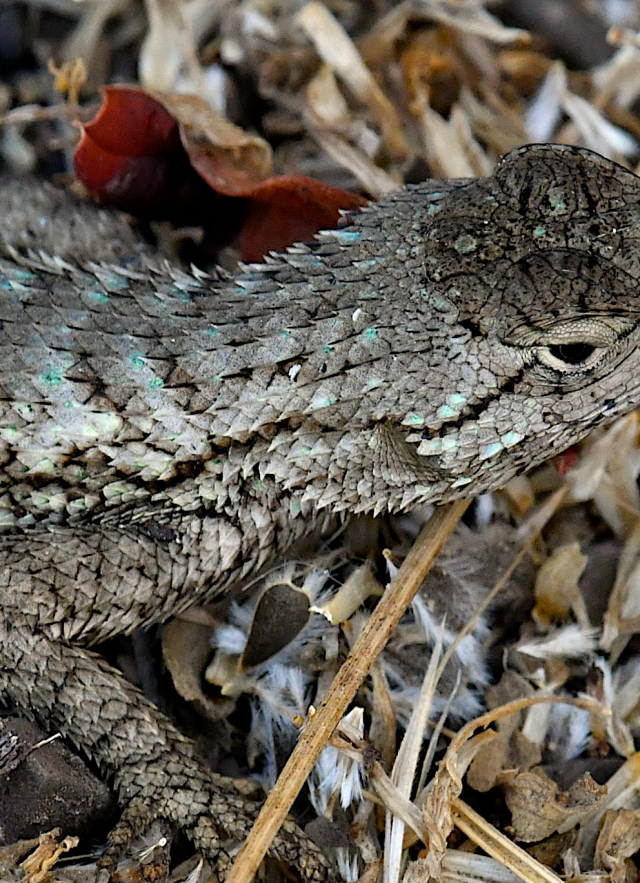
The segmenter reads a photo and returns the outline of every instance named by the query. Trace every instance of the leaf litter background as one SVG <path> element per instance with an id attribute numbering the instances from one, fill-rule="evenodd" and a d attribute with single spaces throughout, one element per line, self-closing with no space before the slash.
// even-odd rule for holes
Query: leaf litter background
<path id="1" fill-rule="evenodd" d="M 489 174 L 502 153 L 535 140 L 587 146 L 634 169 L 640 158 L 640 4 L 626 0 L 512 0 L 488 5 L 476 0 L 217 2 L 206 0 L 35 0 L 0 5 L 0 156 L 10 174 L 36 171 L 82 192 L 72 168 L 94 196 L 136 213 L 134 225 L 174 259 L 232 267 L 239 257 L 249 261 L 336 221 L 339 207 L 349 208 L 426 177 L 466 177 Z M 638 414 L 631 414 L 550 464 L 475 502 L 358 694 L 357 701 L 318 763 L 296 814 L 346 881 L 493 880 L 636 881 L 640 864 L 640 653 L 640 455 Z M 236 600 L 174 620 L 163 633 L 110 644 L 107 653 L 197 739 L 199 750 L 220 771 L 272 786 L 311 704 L 318 704 L 385 585 L 391 579 L 429 513 L 419 512 L 388 522 L 358 521 L 329 540 L 311 542 Z M 73 841 L 46 836 L 21 871 L 18 862 L 36 843 L 0 850 L 3 879 L 88 880 L 95 866 L 71 868 L 61 858 Z M 188 858 L 173 876 L 183 881 L 194 868 L 206 879 L 207 868 Z M 500 589 L 480 618 L 473 615 L 495 586 Z M 17 763 L 0 740 L 6 770 Z M 122 879 L 136 879 L 137 853 Z M 147 856 L 154 840 L 139 845 Z"/>

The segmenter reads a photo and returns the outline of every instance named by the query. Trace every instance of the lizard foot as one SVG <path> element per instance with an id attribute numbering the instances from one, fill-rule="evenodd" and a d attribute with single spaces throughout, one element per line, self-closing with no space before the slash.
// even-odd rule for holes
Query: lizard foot
<path id="1" fill-rule="evenodd" d="M 182 752 L 162 762 L 130 765 L 118 773 L 118 789 L 123 797 L 126 793 L 135 795 L 128 800 L 120 820 L 109 836 L 99 867 L 107 873 L 106 880 L 116 873 L 118 864 L 129 849 L 134 839 L 146 833 L 153 823 L 160 820 L 184 832 L 194 846 L 214 867 L 221 880 L 225 878 L 241 845 L 247 837 L 260 808 L 259 804 L 247 799 L 240 791 L 235 780 L 218 775 L 204 768 L 192 757 Z M 287 820 L 269 849 L 269 855 L 298 873 L 301 879 L 310 883 L 327 883 L 329 867 L 321 852 L 292 820 Z"/>
<path id="2" fill-rule="evenodd" d="M 254 821 L 260 806 L 241 793 L 241 784 L 210 771 L 195 759 L 192 744 L 137 690 L 101 658 L 83 648 L 52 640 L 25 624 L 16 613 L 7 625 L 0 617 L 0 691 L 34 715 L 52 732 L 60 731 L 110 776 L 124 814 L 108 843 L 102 866 L 107 873 L 112 872 L 134 837 L 146 832 L 154 821 L 166 822 L 173 829 L 181 829 L 223 879 Z M 305 882 L 320 883 L 328 878 L 328 866 L 319 850 L 293 822 L 287 822 L 273 843 L 269 855 L 293 869 Z"/>

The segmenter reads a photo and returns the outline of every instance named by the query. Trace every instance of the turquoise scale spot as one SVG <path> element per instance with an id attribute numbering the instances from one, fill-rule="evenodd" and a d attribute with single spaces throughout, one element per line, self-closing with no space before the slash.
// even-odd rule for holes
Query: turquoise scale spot
<path id="1" fill-rule="evenodd" d="M 341 231 L 335 231 L 334 235 L 337 240 L 343 244 L 347 244 L 351 243 L 356 242 L 361 239 L 361 233 L 357 231 L 353 231 L 345 230 Z"/>
<path id="2" fill-rule="evenodd" d="M 495 442 L 482 446 L 480 453 L 480 459 L 483 460 L 488 459 L 494 456 L 500 452 L 503 448 L 503 444 L 500 442 Z"/>
<path id="3" fill-rule="evenodd" d="M 453 408 L 447 405 L 442 405 L 444 406 L 439 407 L 436 413 L 437 417 L 444 420 L 451 418 L 456 417 L 458 412 Z"/>
<path id="4" fill-rule="evenodd" d="M 120 290 L 128 287 L 128 280 L 120 276 L 111 274 L 106 279 L 106 284 L 111 288 L 116 290 Z"/>
<path id="5" fill-rule="evenodd" d="M 163 387 L 164 383 L 162 379 L 158 377 L 154 377 L 149 383 L 149 388 L 153 389 L 157 389 Z"/>
<path id="6" fill-rule="evenodd" d="M 371 341 L 377 339 L 377 332 L 375 328 L 370 327 L 370 328 L 365 329 L 364 334 L 366 340 Z"/>
<path id="7" fill-rule="evenodd" d="M 291 338 L 291 333 L 290 331 L 285 329 L 281 332 L 281 336 L 286 339 Z"/>
<path id="8" fill-rule="evenodd" d="M 131 364 L 136 368 L 141 369 L 145 367 L 145 359 L 140 356 L 131 356 L 129 360 L 130 360 Z"/>
<path id="9" fill-rule="evenodd" d="M 108 303 L 110 299 L 108 295 L 104 292 L 96 289 L 90 289 L 85 293 L 89 300 L 96 304 L 101 304 Z"/>
<path id="10" fill-rule="evenodd" d="M 545 227 L 541 226 L 539 226 L 535 228 L 534 232 L 534 236 L 539 238 L 544 236 L 546 232 L 546 231 Z"/>
<path id="11" fill-rule="evenodd" d="M 463 395 L 456 393 L 449 395 L 448 399 L 449 403 L 454 407 L 464 406 L 466 403 L 466 399 Z"/>
<path id="12" fill-rule="evenodd" d="M 323 353 L 327 355 L 331 354 L 333 351 L 333 347 L 329 345 L 327 345 L 323 347 Z"/>
<path id="13" fill-rule="evenodd" d="M 420 426 L 424 425 L 425 420 L 420 414 L 413 413 L 408 414 L 405 422 L 409 425 L 414 426 Z"/>
<path id="14" fill-rule="evenodd" d="M 58 386 L 63 383 L 64 375 L 63 369 L 51 367 L 45 374 L 41 375 L 43 381 L 50 386 Z"/>
<path id="15" fill-rule="evenodd" d="M 514 431 L 507 433 L 501 437 L 502 444 L 507 448 L 513 446 L 519 442 L 523 437 L 521 433 Z"/>
<path id="16" fill-rule="evenodd" d="M 37 275 L 27 270 L 16 269 L 12 271 L 15 278 L 22 281 L 29 281 L 38 279 Z"/>
<path id="17" fill-rule="evenodd" d="M 453 247 L 461 254 L 465 254 L 473 252 L 477 247 L 477 240 L 472 236 L 468 234 L 461 234 L 456 240 Z"/>
<path id="18" fill-rule="evenodd" d="M 218 334 L 219 333 L 217 328 L 213 327 L 210 328 L 206 330 L 209 336 L 214 336 Z"/>
<path id="19" fill-rule="evenodd" d="M 0 290 L 7 291 L 13 291 L 14 287 L 11 281 L 7 279 L 0 279 Z"/>

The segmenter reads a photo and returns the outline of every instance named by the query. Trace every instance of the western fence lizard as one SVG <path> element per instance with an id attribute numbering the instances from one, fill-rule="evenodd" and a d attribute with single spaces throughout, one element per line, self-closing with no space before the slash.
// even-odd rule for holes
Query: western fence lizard
<path id="1" fill-rule="evenodd" d="M 117 218 L 89 207 L 75 208 L 47 191 L 6 184 L 0 193 L 0 373 L 1 585 L 0 691 L 50 729 L 59 730 L 111 774 L 128 821 L 138 825 L 158 816 L 181 828 L 225 872 L 236 844 L 248 833 L 254 811 L 229 781 L 200 769 L 186 741 L 137 691 L 84 647 L 108 637 L 165 620 L 193 603 L 218 596 L 337 513 L 398 511 L 486 491 L 561 450 L 639 402 L 640 183 L 633 174 L 585 150 L 538 145 L 511 152 L 489 178 L 471 181 L 427 182 L 350 217 L 344 227 L 241 273 L 232 283 L 155 263 Z M 325 876 L 322 861 L 292 823 L 271 851 L 311 879 Z"/>

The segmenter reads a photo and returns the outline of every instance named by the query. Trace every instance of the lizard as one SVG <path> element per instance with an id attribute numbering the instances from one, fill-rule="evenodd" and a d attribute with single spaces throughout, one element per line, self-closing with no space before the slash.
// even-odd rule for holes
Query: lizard
<path id="1" fill-rule="evenodd" d="M 129 835 L 159 818 L 180 829 L 225 874 L 236 846 L 246 837 L 256 810 L 229 781 L 199 767 L 185 738 L 132 686 L 87 648 L 109 637 L 165 621 L 194 603 L 221 597 L 309 532 L 355 513 L 397 512 L 489 491 L 567 447 L 640 402 L 640 227 L 640 182 L 631 172 L 585 149 L 537 144 L 508 153 L 489 178 L 429 182 L 405 189 L 344 218 L 342 225 L 234 275 L 187 272 L 149 257 L 114 215 L 61 202 L 56 216 L 28 185 L 0 187 L 0 693 L 50 730 L 58 730 L 110 775 L 124 812 L 102 862 L 112 871 Z M 324 860 L 290 821 L 270 850 L 309 881 L 326 878 Z"/>

